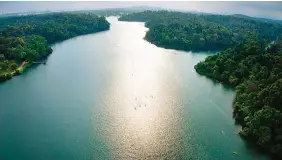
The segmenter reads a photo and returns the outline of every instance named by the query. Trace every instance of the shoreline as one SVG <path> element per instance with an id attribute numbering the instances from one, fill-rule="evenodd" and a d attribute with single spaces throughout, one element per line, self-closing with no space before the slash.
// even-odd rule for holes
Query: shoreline
<path id="1" fill-rule="evenodd" d="M 19 67 L 15 70 L 5 74 L 1 75 L 0 76 L 0 84 L 11 79 L 15 76 L 17 76 L 25 72 L 25 70 L 34 64 L 32 61 L 32 63 L 25 61 L 23 61 Z M 62 42 L 66 40 L 81 36 L 89 34 L 94 34 L 106 31 L 108 31 L 110 28 L 109 29 L 91 33 L 83 34 L 72 37 L 69 38 L 62 41 L 54 42 L 56 43 L 49 44 L 49 46 L 54 44 L 57 43 Z M 52 55 L 53 49 L 52 52 L 48 54 L 48 55 L 41 58 L 39 59 L 46 59 L 51 53 Z"/>

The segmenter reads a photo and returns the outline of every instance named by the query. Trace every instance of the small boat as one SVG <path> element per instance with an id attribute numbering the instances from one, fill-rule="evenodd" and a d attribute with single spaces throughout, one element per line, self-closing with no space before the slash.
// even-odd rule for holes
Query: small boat
<path id="1" fill-rule="evenodd" d="M 235 150 L 234 152 L 231 153 L 237 155 L 238 154 Z"/>

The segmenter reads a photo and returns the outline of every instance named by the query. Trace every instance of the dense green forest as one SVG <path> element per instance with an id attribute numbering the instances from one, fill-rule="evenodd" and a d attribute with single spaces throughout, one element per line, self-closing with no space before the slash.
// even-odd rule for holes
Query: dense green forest
<path id="1" fill-rule="evenodd" d="M 196 71 L 200 74 L 221 82 L 231 85 L 236 88 L 236 97 L 233 104 L 234 110 L 234 118 L 243 126 L 243 130 L 239 134 L 252 142 L 264 151 L 266 151 L 274 155 L 280 159 L 282 158 L 282 78 L 282 43 L 276 42 L 268 46 L 256 40 L 251 40 L 243 44 L 239 45 L 233 48 L 225 50 L 215 55 L 207 57 L 205 61 L 198 63 L 195 67 Z"/>
<path id="2" fill-rule="evenodd" d="M 26 16 L 4 17 L 0 19 L 0 82 L 11 78 L 15 74 L 21 71 L 17 69 L 19 68 L 23 62 L 29 62 L 30 65 L 34 61 L 45 57 L 50 54 L 52 50 L 49 45 L 50 44 L 80 35 L 98 32 L 101 31 L 108 30 L 110 25 L 109 24 L 104 17 L 100 17 L 94 14 L 72 13 L 52 13 L 50 14 L 34 15 Z"/>
<path id="3" fill-rule="evenodd" d="M 232 15 L 223 15 L 201 14 L 161 11 L 144 11 L 146 12 L 135 13 L 124 15 L 118 19 L 122 21 L 133 21 L 146 22 L 145 24 L 149 29 L 145 37 L 145 39 L 154 44 L 161 47 L 188 51 L 191 50 L 220 50 L 235 46 L 244 42 L 250 39 L 257 38 L 261 40 L 261 41 L 266 40 L 272 41 L 282 37 L 282 24 L 273 22 L 265 22 L 261 20 L 246 16 Z"/>

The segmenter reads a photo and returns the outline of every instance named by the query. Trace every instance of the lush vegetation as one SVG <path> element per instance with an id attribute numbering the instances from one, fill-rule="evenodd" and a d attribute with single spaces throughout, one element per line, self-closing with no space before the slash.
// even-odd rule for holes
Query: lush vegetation
<path id="1" fill-rule="evenodd" d="M 251 40 L 244 44 L 239 45 L 231 49 L 228 49 L 212 56 L 207 57 L 205 61 L 198 63 L 195 67 L 196 71 L 201 74 L 218 81 L 231 85 L 236 88 L 236 97 L 234 103 L 234 118 L 243 126 L 243 130 L 239 134 L 251 141 L 260 148 L 265 151 L 269 152 L 277 157 L 282 158 L 282 47 L 282 43 L 276 42 L 268 46 L 255 40 Z"/>
<path id="2" fill-rule="evenodd" d="M 109 29 L 109 24 L 104 17 L 100 17 L 93 14 L 55 13 L 50 14 L 34 15 L 27 16 L 5 17 L 0 19 L 0 82 L 8 79 L 19 72 L 22 68 L 21 64 L 26 64 L 22 62 L 27 62 L 31 63 L 36 60 L 43 58 L 50 54 L 52 51 L 48 44 L 60 41 L 79 35 L 87 34 L 107 30 Z"/>
<path id="3" fill-rule="evenodd" d="M 48 45 L 46 39 L 41 36 L 37 35 L 32 35 L 28 36 L 20 36 L 16 37 L 12 36 L 0 36 L 0 82 L 12 78 L 13 75 L 21 71 L 17 70 L 23 62 L 27 61 L 32 63 L 35 60 L 42 57 L 45 57 L 52 52 L 52 50 Z"/>
<path id="4" fill-rule="evenodd" d="M 273 21 L 267 22 L 257 19 L 251 17 L 236 15 L 231 16 L 223 15 L 199 14 L 177 12 L 161 11 L 144 11 L 146 12 L 135 13 L 124 15 L 118 19 L 122 21 L 137 21 L 144 22 L 149 29 L 145 37 L 146 40 L 161 47 L 182 50 L 220 50 L 235 46 L 255 37 L 261 40 L 267 40 L 271 41 L 282 37 L 282 24 Z"/>
<path id="5" fill-rule="evenodd" d="M 43 36 L 47 41 L 48 43 L 52 43 L 70 38 L 79 35 L 93 33 L 101 31 L 108 30 L 109 28 L 109 23 L 105 19 L 105 17 L 99 17 L 94 14 L 88 14 L 56 13 L 50 14 L 35 15 L 25 16 L 7 17 L 1 19 L 0 24 L 1 34 L 5 36 L 23 36 L 30 35 L 34 34 Z"/>

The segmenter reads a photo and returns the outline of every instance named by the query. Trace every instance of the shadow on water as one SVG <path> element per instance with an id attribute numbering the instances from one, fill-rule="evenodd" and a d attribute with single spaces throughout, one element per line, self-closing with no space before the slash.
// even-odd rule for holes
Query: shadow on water
<path id="1" fill-rule="evenodd" d="M 242 129 L 242 125 L 234 119 L 233 114 L 233 107 L 232 108 L 232 118 L 234 122 L 234 127 L 235 125 L 238 129 L 238 131 L 236 131 L 237 136 L 241 139 L 247 151 L 252 154 L 260 157 L 267 157 L 268 159 L 269 154 L 263 149 L 262 148 L 258 148 L 258 146 L 251 142 L 247 142 L 244 138 L 239 135 L 239 131 L 243 130 Z M 224 83 L 218 81 L 207 77 L 203 75 L 201 75 L 197 73 L 197 77 L 198 76 L 209 81 L 215 86 L 222 86 L 222 89 L 225 91 L 235 92 L 235 88 L 231 85 Z M 275 156 L 270 158 L 276 160 Z M 234 103 L 234 100 L 232 103 L 232 107 Z M 236 97 L 236 94 L 235 95 Z"/>
<path id="2" fill-rule="evenodd" d="M 203 75 L 197 73 L 197 75 L 201 77 L 206 79 L 207 80 L 211 81 L 213 85 L 216 85 L 223 86 L 223 89 L 226 91 L 234 91 L 235 89 L 233 86 L 228 84 L 224 83 L 218 81 L 207 77 Z"/>
<path id="3" fill-rule="evenodd" d="M 55 42 L 49 45 L 52 47 L 55 46 L 60 45 L 67 41 L 76 40 L 82 37 L 90 36 L 93 35 L 97 35 L 102 34 L 109 31 L 110 30 L 104 30 L 106 31 L 102 31 L 91 33 L 85 34 L 73 37 L 68 39 Z"/>
<path id="4" fill-rule="evenodd" d="M 205 54 L 203 55 L 209 54 L 214 55 L 212 54 L 216 54 L 220 52 L 219 50 L 213 50 L 215 51 L 211 50 L 192 50 L 178 49 L 174 49 L 164 45 L 160 45 L 158 46 L 152 42 L 146 39 L 146 37 L 144 37 L 143 40 L 144 40 L 152 45 L 156 46 L 157 47 L 163 48 L 167 50 L 176 51 L 186 53 L 201 54 Z"/>
<path id="5" fill-rule="evenodd" d="M 264 156 L 269 156 L 269 155 L 266 150 L 262 149 L 263 148 L 258 148 L 254 143 L 245 141 L 244 138 L 240 137 L 240 138 L 244 140 L 244 143 L 246 148 L 250 153 L 264 157 L 262 156 L 266 157 Z M 270 156 L 271 160 L 280 160 L 277 158 L 272 156 L 271 158 Z"/>

